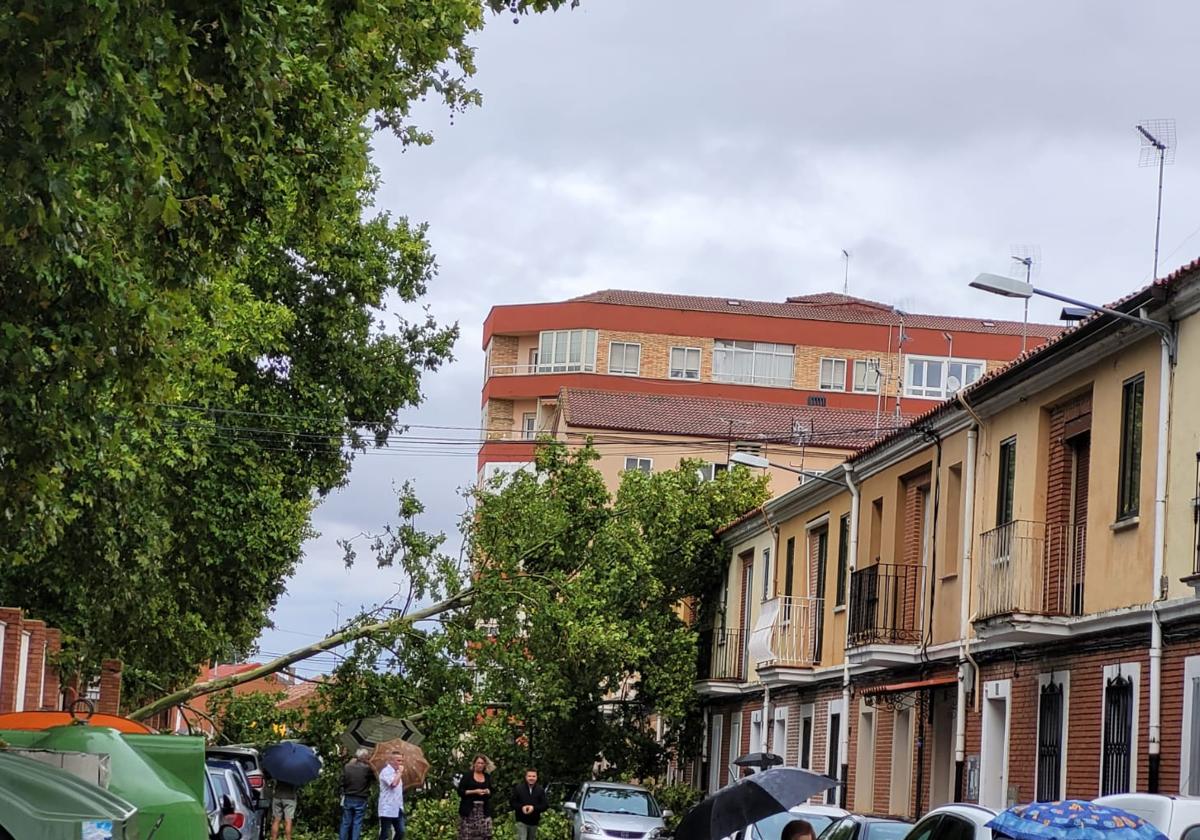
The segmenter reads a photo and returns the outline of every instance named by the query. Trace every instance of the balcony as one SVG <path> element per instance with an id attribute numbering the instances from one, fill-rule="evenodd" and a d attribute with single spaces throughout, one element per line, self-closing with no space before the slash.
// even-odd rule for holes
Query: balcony
<path id="1" fill-rule="evenodd" d="M 1085 523 L 1047 527 L 1043 522 L 1015 520 L 981 534 L 978 569 L 979 597 L 975 621 L 987 623 L 1000 618 L 1025 617 L 1019 622 L 1009 621 L 1007 625 L 1025 634 L 1061 636 L 1061 623 L 1046 620 L 1083 614 L 1087 535 Z M 989 632 L 981 628 L 981 635 L 997 636 L 996 629 Z"/>
<path id="2" fill-rule="evenodd" d="M 732 630 L 719 628 L 703 632 L 700 636 L 697 667 L 697 681 L 703 685 L 701 692 L 710 694 L 737 693 L 736 686 L 747 681 L 750 670 L 748 658 L 748 633 L 740 629 Z"/>
<path id="3" fill-rule="evenodd" d="M 566 364 L 524 364 L 492 365 L 489 369 L 489 376 L 521 376 L 538 374 L 585 373 L 596 373 L 595 365 L 590 363 L 568 363 Z"/>
<path id="4" fill-rule="evenodd" d="M 874 645 L 915 645 L 920 642 L 922 629 L 921 621 L 924 568 L 916 565 L 879 563 L 856 571 L 851 575 L 850 598 L 850 620 L 848 645 L 852 648 Z"/>
<path id="5" fill-rule="evenodd" d="M 779 597 L 777 610 L 771 625 L 768 657 L 758 662 L 758 667 L 793 668 L 810 668 L 819 662 L 823 640 L 823 607 L 824 599 L 812 597 Z"/>

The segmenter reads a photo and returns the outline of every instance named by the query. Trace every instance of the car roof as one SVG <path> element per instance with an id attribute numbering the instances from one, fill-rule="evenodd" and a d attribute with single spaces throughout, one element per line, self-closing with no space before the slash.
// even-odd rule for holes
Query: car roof
<path id="1" fill-rule="evenodd" d="M 941 806 L 928 812 L 922 819 L 935 815 L 951 814 L 969 820 L 979 827 L 983 826 L 997 815 L 996 811 L 984 806 L 970 803 L 956 803 Z"/>
<path id="2" fill-rule="evenodd" d="M 834 819 L 838 819 L 850 815 L 850 812 L 837 806 L 822 804 L 801 804 L 790 809 L 789 813 L 818 815 Z"/>
<path id="3" fill-rule="evenodd" d="M 590 789 L 599 788 L 636 791 L 649 792 L 644 786 L 624 783 L 598 781 L 600 782 L 585 782 L 581 784 Z"/>

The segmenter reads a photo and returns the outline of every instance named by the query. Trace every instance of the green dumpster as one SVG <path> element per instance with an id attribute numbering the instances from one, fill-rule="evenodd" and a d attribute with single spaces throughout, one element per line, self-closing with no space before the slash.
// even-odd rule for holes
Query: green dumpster
<path id="1" fill-rule="evenodd" d="M 132 804 L 137 810 L 138 837 L 142 840 L 195 840 L 208 837 L 209 825 L 203 803 L 204 739 L 200 737 L 156 735 L 123 735 L 115 729 L 83 724 L 72 724 L 39 731 L 0 730 L 0 738 L 16 747 L 107 755 L 109 759 L 109 791 Z"/>
<path id="2" fill-rule="evenodd" d="M 134 806 L 111 792 L 77 778 L 66 771 L 21 756 L 0 751 L 0 838 L 20 840 L 100 840 L 139 840 Z"/>

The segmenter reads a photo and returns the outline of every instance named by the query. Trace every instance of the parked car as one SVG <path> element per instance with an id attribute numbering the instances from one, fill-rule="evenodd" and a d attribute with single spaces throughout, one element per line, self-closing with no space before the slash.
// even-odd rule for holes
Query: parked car
<path id="1" fill-rule="evenodd" d="M 211 840 L 241 840 L 242 834 L 239 828 L 233 825 L 233 821 L 224 819 L 236 811 L 230 796 L 218 795 L 213 778 L 205 771 L 204 778 L 204 802 L 209 824 L 209 833 Z"/>
<path id="2" fill-rule="evenodd" d="M 997 812 L 984 806 L 960 803 L 942 806 L 931 811 L 911 828 L 903 840 L 992 840 L 992 832 L 985 824 L 995 817 Z"/>
<path id="3" fill-rule="evenodd" d="M 911 820 L 895 817 L 852 814 L 831 822 L 819 835 L 819 840 L 902 840 L 913 825 Z"/>
<path id="4" fill-rule="evenodd" d="M 213 784 L 217 800 L 221 802 L 221 797 L 227 797 L 233 805 L 233 811 L 222 816 L 222 824 L 236 827 L 247 840 L 258 840 L 261 835 L 263 820 L 255 805 L 253 796 L 244 781 L 244 777 L 232 768 L 210 764 L 207 773 Z"/>
<path id="5" fill-rule="evenodd" d="M 601 782 L 584 782 L 564 806 L 570 821 L 572 840 L 607 840 L 614 837 L 634 837 L 652 840 L 666 836 L 664 819 L 672 816 L 670 811 L 663 811 L 647 788 L 636 785 Z"/>
<path id="6" fill-rule="evenodd" d="M 1131 793 L 1106 796 L 1094 800 L 1099 804 L 1123 809 L 1143 818 L 1172 840 L 1200 840 L 1200 799 L 1152 794 Z"/>
<path id="7" fill-rule="evenodd" d="M 792 820 L 801 819 L 810 823 L 818 836 L 831 824 L 849 815 L 846 810 L 832 805 L 810 804 L 803 804 L 792 809 L 763 819 L 732 835 L 732 840 L 780 840 L 784 827 Z"/>
<path id="8" fill-rule="evenodd" d="M 262 822 L 265 824 L 270 813 L 272 794 L 272 788 L 262 767 L 260 751 L 256 748 L 246 745 L 232 745 L 230 746 L 211 746 L 206 749 L 206 758 L 236 762 L 240 765 L 252 790 L 258 796 L 258 809 L 262 816 Z"/>

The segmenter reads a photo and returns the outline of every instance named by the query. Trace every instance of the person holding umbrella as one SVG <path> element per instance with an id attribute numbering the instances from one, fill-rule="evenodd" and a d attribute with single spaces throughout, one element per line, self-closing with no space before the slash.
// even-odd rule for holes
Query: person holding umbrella
<path id="1" fill-rule="evenodd" d="M 272 840 L 277 840 L 281 821 L 284 826 L 286 840 L 291 840 L 297 804 L 298 789 L 318 777 L 321 769 L 321 761 L 311 747 L 291 741 L 285 741 L 269 746 L 262 755 L 262 768 L 273 782 L 273 795 L 271 809 L 272 822 L 270 836 Z"/>
<path id="2" fill-rule="evenodd" d="M 404 760 L 400 751 L 392 751 L 388 757 L 388 762 L 379 773 L 380 788 L 378 802 L 379 830 L 379 840 L 389 840 L 393 835 L 398 840 L 403 840 L 405 832 L 404 797 L 403 775 L 404 771 Z"/>
<path id="3" fill-rule="evenodd" d="M 292 840 L 293 827 L 297 805 L 298 793 L 297 786 L 275 778 L 273 785 L 273 789 L 271 805 L 272 819 L 270 834 L 271 840 L 278 840 L 279 830 L 282 820 L 284 827 L 285 840 Z"/>

